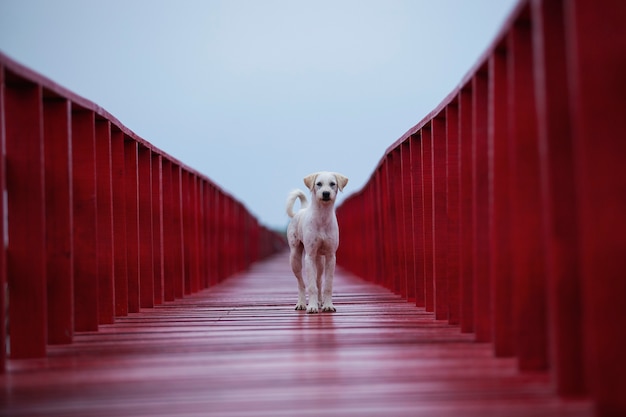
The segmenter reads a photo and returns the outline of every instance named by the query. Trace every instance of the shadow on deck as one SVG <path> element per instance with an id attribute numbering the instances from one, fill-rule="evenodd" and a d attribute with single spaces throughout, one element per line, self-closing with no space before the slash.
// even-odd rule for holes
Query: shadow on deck
<path id="1" fill-rule="evenodd" d="M 556 396 L 546 374 L 519 373 L 514 359 L 494 359 L 490 345 L 473 342 L 473 335 L 465 334 L 382 288 L 363 281 L 339 269 L 336 279 L 335 302 L 338 312 L 311 315 L 295 310 L 296 288 L 285 253 L 274 257 L 216 286 L 185 299 L 117 319 L 117 324 L 101 326 L 99 333 L 79 333 L 71 346 L 51 346 L 46 359 L 9 361 L 7 372 L 1 376 L 4 386 L 1 415 L 22 416 L 127 416 L 154 415 L 287 416 L 303 415 L 414 416 L 591 416 L 591 403 L 564 401 Z"/>

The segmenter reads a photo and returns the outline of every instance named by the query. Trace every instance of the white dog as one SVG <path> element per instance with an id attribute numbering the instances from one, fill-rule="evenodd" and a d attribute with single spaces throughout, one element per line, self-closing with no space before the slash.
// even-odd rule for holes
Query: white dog
<path id="1" fill-rule="evenodd" d="M 304 178 L 304 182 L 311 192 L 312 200 L 310 207 L 303 191 L 295 190 L 290 193 L 287 202 L 286 209 L 288 216 L 292 218 L 287 230 L 287 236 L 290 249 L 290 264 L 298 282 L 298 300 L 295 309 L 300 311 L 306 309 L 308 313 L 318 313 L 320 306 L 323 311 L 336 312 L 332 302 L 332 289 L 336 258 L 335 254 L 339 244 L 339 233 L 334 204 L 338 190 L 342 191 L 349 179 L 338 173 L 326 172 L 318 172 Z M 303 254 L 306 277 L 306 289 L 309 299 L 306 306 L 305 285 L 302 274 Z M 301 209 L 294 215 L 293 206 L 298 197 L 301 202 Z M 323 272 L 325 276 L 323 292 L 321 287 Z"/>

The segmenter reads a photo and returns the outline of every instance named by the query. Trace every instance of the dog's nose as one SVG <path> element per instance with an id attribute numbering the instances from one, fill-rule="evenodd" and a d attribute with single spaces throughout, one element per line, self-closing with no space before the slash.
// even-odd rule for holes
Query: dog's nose
<path id="1" fill-rule="evenodd" d="M 328 191 L 324 191 L 322 194 L 323 199 L 326 200 L 330 199 L 330 192 Z"/>

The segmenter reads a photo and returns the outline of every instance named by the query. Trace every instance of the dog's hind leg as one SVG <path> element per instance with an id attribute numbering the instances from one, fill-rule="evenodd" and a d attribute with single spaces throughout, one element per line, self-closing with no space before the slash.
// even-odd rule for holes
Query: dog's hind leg
<path id="1" fill-rule="evenodd" d="M 332 302 L 333 283 L 335 266 L 336 266 L 336 259 L 335 254 L 331 256 L 326 256 L 325 265 L 325 277 L 324 282 L 322 311 L 327 312 L 335 312 L 336 310 Z"/>
<path id="2" fill-rule="evenodd" d="M 305 310 L 306 306 L 305 283 L 302 274 L 302 261 L 303 253 L 302 248 L 295 248 L 291 250 L 290 257 L 290 262 L 293 272 L 296 277 L 298 285 L 298 301 L 295 307 L 295 310 Z"/>

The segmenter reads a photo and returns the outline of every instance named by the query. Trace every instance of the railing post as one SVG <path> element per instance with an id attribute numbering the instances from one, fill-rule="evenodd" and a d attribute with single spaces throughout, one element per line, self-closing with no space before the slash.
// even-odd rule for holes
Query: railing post
<path id="1" fill-rule="evenodd" d="M 626 173 L 624 166 L 626 121 L 624 117 L 624 98 L 626 94 L 624 79 L 624 50 L 626 46 L 626 3 L 618 0 L 604 0 L 600 8 L 597 2 L 587 0 L 564 1 L 567 42 L 567 62 L 571 63 L 570 77 L 573 143 L 580 238 L 580 256 L 583 302 L 583 321 L 585 362 L 590 390 L 597 404 L 596 412 L 597 416 L 611 416 L 626 415 L 626 331 L 626 303 L 623 298 L 626 293 L 626 223 L 623 218 L 626 211 Z"/>
<path id="2" fill-rule="evenodd" d="M 402 189 L 402 206 L 403 220 L 401 249 L 403 253 L 404 271 L 403 281 L 404 289 L 408 301 L 415 303 L 416 299 L 415 292 L 415 272 L 414 249 L 414 222 L 413 203 L 412 199 L 413 195 L 413 183 L 411 161 L 411 141 L 408 137 L 401 145 L 401 171 L 400 178 Z M 370 222 L 367 218 L 364 223 L 361 223 L 360 227 L 366 227 Z M 363 243 L 372 236 L 364 236 L 361 240 Z M 367 211 L 361 210 L 362 213 Z"/>
<path id="3" fill-rule="evenodd" d="M 8 242 L 6 255 L 8 284 L 8 315 L 10 330 L 10 354 L 12 358 L 24 358 L 41 357 L 46 354 L 47 330 L 45 216 L 44 165 L 42 87 L 19 79 L 11 83 L 9 76 L 5 71 L 4 94 L 6 173 L 6 181 L 8 217 Z"/>
<path id="4" fill-rule="evenodd" d="M 114 269 L 115 316 L 124 316 L 128 315 L 128 286 L 127 243 L 126 220 L 127 216 L 126 207 L 126 189 L 125 146 L 124 133 L 118 129 L 112 129 L 111 134 L 111 149 L 112 185 L 113 229 Z"/>
<path id="5" fill-rule="evenodd" d="M 142 185 L 138 187 L 138 209 L 139 263 L 139 284 L 140 308 L 150 308 L 154 307 L 154 270 L 153 247 L 153 200 L 152 157 L 152 151 L 146 146 L 140 145 L 138 148 L 137 161 L 138 165 L 137 170 L 138 178 L 137 182 Z"/>
<path id="6" fill-rule="evenodd" d="M 472 78 L 472 161 L 473 183 L 473 239 L 474 314 L 474 330 L 477 342 L 489 342 L 492 338 L 492 319 L 490 261 L 489 238 L 489 202 L 490 174 L 488 140 L 488 120 L 487 116 L 488 102 L 488 73 L 486 68 L 480 68 Z"/>
<path id="7" fill-rule="evenodd" d="M 414 234 L 415 278 L 415 304 L 419 307 L 425 307 L 426 302 L 425 297 L 426 291 L 425 287 L 424 264 L 424 224 L 423 187 L 424 185 L 422 171 L 423 160 L 422 156 L 421 133 L 419 131 L 409 137 L 411 144 L 411 174 L 413 178 L 413 194 L 412 198 L 413 202 Z"/>
<path id="8" fill-rule="evenodd" d="M 71 343 L 74 335 L 74 303 L 73 298 L 74 284 L 72 184 L 71 145 L 71 105 L 69 100 L 57 97 L 44 98 L 44 132 L 46 208 L 46 241 L 47 248 L 46 259 L 47 266 L 48 344 L 62 344 Z"/>
<path id="9" fill-rule="evenodd" d="M 421 150 L 422 184 L 423 220 L 423 250 L 424 256 L 423 260 L 425 291 L 425 309 L 429 312 L 434 312 L 435 301 L 434 298 L 434 287 L 433 230 L 433 171 L 432 148 L 432 126 L 430 122 L 421 128 Z"/>
<path id="10" fill-rule="evenodd" d="M 500 44 L 489 59 L 489 101 L 488 105 L 489 131 L 489 147 L 492 153 L 490 157 L 490 168 L 493 178 L 490 185 L 489 209 L 490 251 L 490 273 L 492 278 L 493 328 L 493 339 L 495 356 L 508 357 L 515 355 L 515 335 L 513 327 L 513 310 L 511 301 L 513 297 L 512 259 L 511 248 L 510 179 L 509 168 L 510 155 L 508 134 L 508 93 L 507 62 L 505 45 Z"/>
<path id="11" fill-rule="evenodd" d="M 5 98 L 5 67 L 0 63 L 0 191 L 0 220 L 0 236 L 2 244 L 0 251 L 0 373 L 4 372 L 6 367 L 7 347 L 7 328 L 6 324 L 7 318 L 7 290 L 6 246 L 5 239 L 6 232 L 5 228 L 6 206 L 7 203 L 4 190 L 6 189 L 5 172 L 6 135 Z"/>
<path id="12" fill-rule="evenodd" d="M 111 133 L 111 122 L 105 119 L 97 119 L 95 127 L 96 172 L 97 202 L 97 236 L 98 294 L 99 324 L 110 324 L 114 322 L 115 311 L 114 266 L 113 225 L 112 174 Z"/>
<path id="13" fill-rule="evenodd" d="M 474 300 L 473 293 L 474 283 L 473 273 L 474 269 L 473 244 L 473 213 L 474 209 L 472 187 L 473 182 L 472 157 L 472 94 L 471 86 L 466 86 L 459 91 L 459 106 L 458 110 L 459 120 L 459 203 L 461 216 L 459 225 L 460 239 L 460 323 L 462 332 L 474 332 Z"/>
<path id="14" fill-rule="evenodd" d="M 98 255 L 97 214 L 96 163 L 95 134 L 95 116 L 93 111 L 76 106 L 72 110 L 72 169 L 73 191 L 74 241 L 74 295 L 75 331 L 94 331 L 98 329 L 99 320 L 98 291 Z"/>
<path id="15" fill-rule="evenodd" d="M 514 24 L 508 36 L 509 106 L 511 187 L 512 226 L 511 237 L 512 247 L 514 328 L 516 329 L 516 351 L 520 370 L 545 370 L 548 366 L 547 343 L 547 324 L 545 248 L 543 234 L 545 209 L 541 201 L 541 185 L 539 163 L 539 154 L 533 72 L 533 59 L 531 39 L 531 21 L 524 10 Z"/>
<path id="16" fill-rule="evenodd" d="M 581 289 L 580 246 L 578 218 L 579 213 L 575 187 L 576 171 L 574 164 L 572 136 L 573 132 L 570 106 L 572 95 L 568 88 L 567 77 L 568 71 L 566 51 L 563 47 L 566 43 L 563 8 L 564 4 L 559 0 L 532 2 L 534 67 L 536 84 L 535 91 L 538 109 L 538 130 L 540 145 L 540 161 L 542 173 L 542 196 L 547 208 L 547 225 L 544 229 L 547 251 L 548 306 L 550 310 L 548 315 L 551 347 L 551 369 L 559 394 L 565 396 L 579 396 L 587 392 L 587 383 L 584 373 L 582 326 L 583 311 Z"/>
<path id="17" fill-rule="evenodd" d="M 449 305 L 448 314 L 448 320 L 450 324 L 458 325 L 460 321 L 460 308 L 459 271 L 460 259 L 459 220 L 460 216 L 459 207 L 459 149 L 458 104 L 456 100 L 446 106 L 446 144 L 447 208 L 446 208 L 448 224 L 447 253 L 447 263 L 448 301 Z"/>
<path id="18" fill-rule="evenodd" d="M 139 312 L 140 306 L 140 272 L 139 259 L 140 255 L 139 248 L 139 207 L 138 172 L 138 143 L 131 138 L 125 136 L 124 145 L 125 171 L 126 242 L 127 256 L 128 301 L 128 313 Z"/>
<path id="19" fill-rule="evenodd" d="M 436 319 L 449 320 L 449 300 L 448 295 L 449 287 L 447 271 L 448 259 L 448 227 L 446 175 L 446 127 L 445 112 L 432 119 L 432 166 L 433 178 L 432 182 L 433 192 L 433 263 L 434 285 L 434 310 Z"/>
<path id="20" fill-rule="evenodd" d="M 164 250 L 163 217 L 163 206 L 164 202 L 163 193 L 163 157 L 159 154 L 153 151 L 151 164 L 152 168 L 152 218 L 153 222 L 152 226 L 153 230 L 152 234 L 153 238 L 153 259 L 154 281 L 154 304 L 157 305 L 163 304 L 164 300 L 164 259 L 165 255 Z"/>

